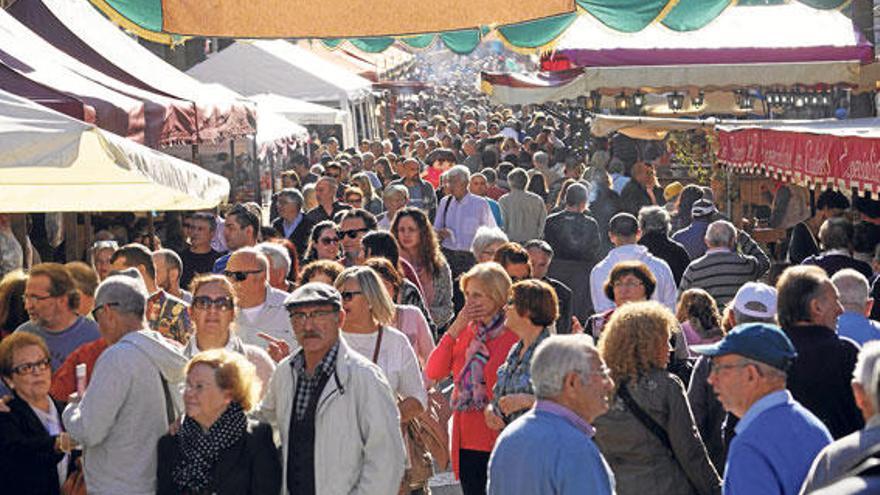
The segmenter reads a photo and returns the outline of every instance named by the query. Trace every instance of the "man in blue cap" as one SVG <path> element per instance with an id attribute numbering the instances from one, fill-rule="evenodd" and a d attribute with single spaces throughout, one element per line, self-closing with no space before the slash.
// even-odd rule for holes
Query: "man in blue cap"
<path id="1" fill-rule="evenodd" d="M 725 409 L 740 418 L 735 430 L 736 435 L 730 446 L 725 473 L 723 491 L 724 495 L 762 493 L 797 494 L 813 460 L 820 450 L 831 442 L 830 433 L 819 419 L 793 399 L 786 387 L 786 373 L 797 354 L 792 343 L 778 326 L 765 323 L 750 323 L 736 327 L 717 343 L 692 347 L 693 351 L 711 357 L 711 369 L 709 381 Z"/>

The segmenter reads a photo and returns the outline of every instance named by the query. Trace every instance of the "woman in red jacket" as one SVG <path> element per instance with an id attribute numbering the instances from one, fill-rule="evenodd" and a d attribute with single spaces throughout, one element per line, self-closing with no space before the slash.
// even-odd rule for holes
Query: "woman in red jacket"
<path id="1" fill-rule="evenodd" d="M 428 359 L 426 374 L 430 379 L 440 380 L 452 373 L 455 385 L 452 396 L 453 424 L 451 453 L 454 471 L 460 480 L 464 495 L 485 494 L 488 461 L 498 433 L 503 425 L 501 418 L 487 412 L 487 406 L 491 401 L 498 367 L 504 362 L 510 349 L 518 339 L 506 326 L 504 310 L 511 281 L 504 269 L 495 262 L 477 264 L 461 278 L 461 288 L 465 296 L 465 304 Z M 496 429 L 489 428 L 492 423 Z"/>

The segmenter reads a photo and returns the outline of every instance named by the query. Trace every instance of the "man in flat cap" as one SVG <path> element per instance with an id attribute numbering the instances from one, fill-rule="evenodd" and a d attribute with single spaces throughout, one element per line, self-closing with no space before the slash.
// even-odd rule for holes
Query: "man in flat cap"
<path id="1" fill-rule="evenodd" d="M 404 471 L 406 457 L 396 402 L 389 384 L 378 366 L 351 349 L 339 335 L 345 316 L 339 292 L 331 286 L 321 283 L 308 283 L 297 289 L 286 298 L 285 304 L 300 349 L 280 362 L 269 384 L 266 395 L 257 412 L 259 418 L 272 424 L 281 435 L 284 467 L 283 495 L 329 495 L 346 493 L 387 494 L 397 493 Z"/>
<path id="2" fill-rule="evenodd" d="M 723 494 L 728 495 L 762 493 L 792 494 L 798 492 L 816 455 L 831 442 L 831 435 L 821 421 L 794 399 L 786 387 L 786 373 L 797 354 L 792 343 L 778 326 L 766 323 L 749 323 L 736 327 L 716 344 L 692 346 L 693 351 L 711 357 L 711 368 L 709 381 L 725 410 L 740 418 L 735 430 L 736 435 L 730 445 L 724 477 Z"/>

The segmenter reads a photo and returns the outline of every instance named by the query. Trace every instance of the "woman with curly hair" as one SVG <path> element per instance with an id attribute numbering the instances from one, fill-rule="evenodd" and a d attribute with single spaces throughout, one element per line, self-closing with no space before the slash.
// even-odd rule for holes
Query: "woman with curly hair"
<path id="1" fill-rule="evenodd" d="M 597 432 L 595 440 L 616 476 L 617 492 L 621 495 L 651 493 L 678 494 L 718 494 L 721 489 L 721 481 L 709 458 L 699 433 L 681 381 L 665 370 L 670 358 L 670 337 L 678 323 L 668 309 L 656 302 L 633 302 L 617 309 L 606 326 L 599 343 L 599 350 L 617 387 L 610 410 L 595 421 Z"/>
<path id="2" fill-rule="evenodd" d="M 391 232 L 398 242 L 401 257 L 411 264 L 415 270 L 423 290 L 423 296 L 435 324 L 441 329 L 453 318 L 452 289 L 452 274 L 449 265 L 440 250 L 436 235 L 424 212 L 414 207 L 407 207 L 398 211 L 391 225 Z"/>
<path id="3" fill-rule="evenodd" d="M 676 319 L 680 322 L 685 341 L 691 357 L 697 356 L 690 353 L 690 346 L 714 343 L 723 337 L 721 316 L 714 298 L 705 290 L 697 288 L 691 288 L 682 293 L 677 308 Z"/>

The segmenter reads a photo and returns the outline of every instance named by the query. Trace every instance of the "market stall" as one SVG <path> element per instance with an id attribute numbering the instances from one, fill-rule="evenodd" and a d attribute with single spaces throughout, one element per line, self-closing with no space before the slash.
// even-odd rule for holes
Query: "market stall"
<path id="1" fill-rule="evenodd" d="M 200 81 L 218 83 L 246 95 L 269 93 L 331 106 L 347 113 L 350 125 L 345 126 L 343 138 L 345 146 L 352 146 L 359 138 L 374 137 L 376 126 L 371 82 L 287 41 L 276 40 L 272 41 L 240 41 L 221 51 L 212 55 L 205 61 L 192 67 L 187 73 Z"/>
<path id="2" fill-rule="evenodd" d="M 197 123 L 196 137 L 198 142 L 219 141 L 255 133 L 254 108 L 239 95 L 231 91 L 204 85 L 159 58 L 106 19 L 87 2 L 66 0 L 19 0 L 12 3 L 6 11 L 57 49 L 95 70 L 124 83 L 146 91 L 191 102 Z"/>
<path id="3" fill-rule="evenodd" d="M 781 180 L 812 187 L 828 186 L 845 190 L 853 189 L 862 194 L 869 192 L 876 194 L 880 193 L 880 119 L 876 118 L 863 119 L 808 121 L 768 121 L 721 124 L 716 126 L 718 141 L 717 159 L 735 170 L 764 173 Z"/>
<path id="4" fill-rule="evenodd" d="M 43 107 L 25 99 L 0 90 L 0 149 L 4 150 L 0 159 L 0 213 L 60 212 L 97 212 L 194 210 L 214 207 L 226 199 L 229 193 L 229 182 L 224 178 L 206 171 L 198 166 L 169 156 Z"/>

